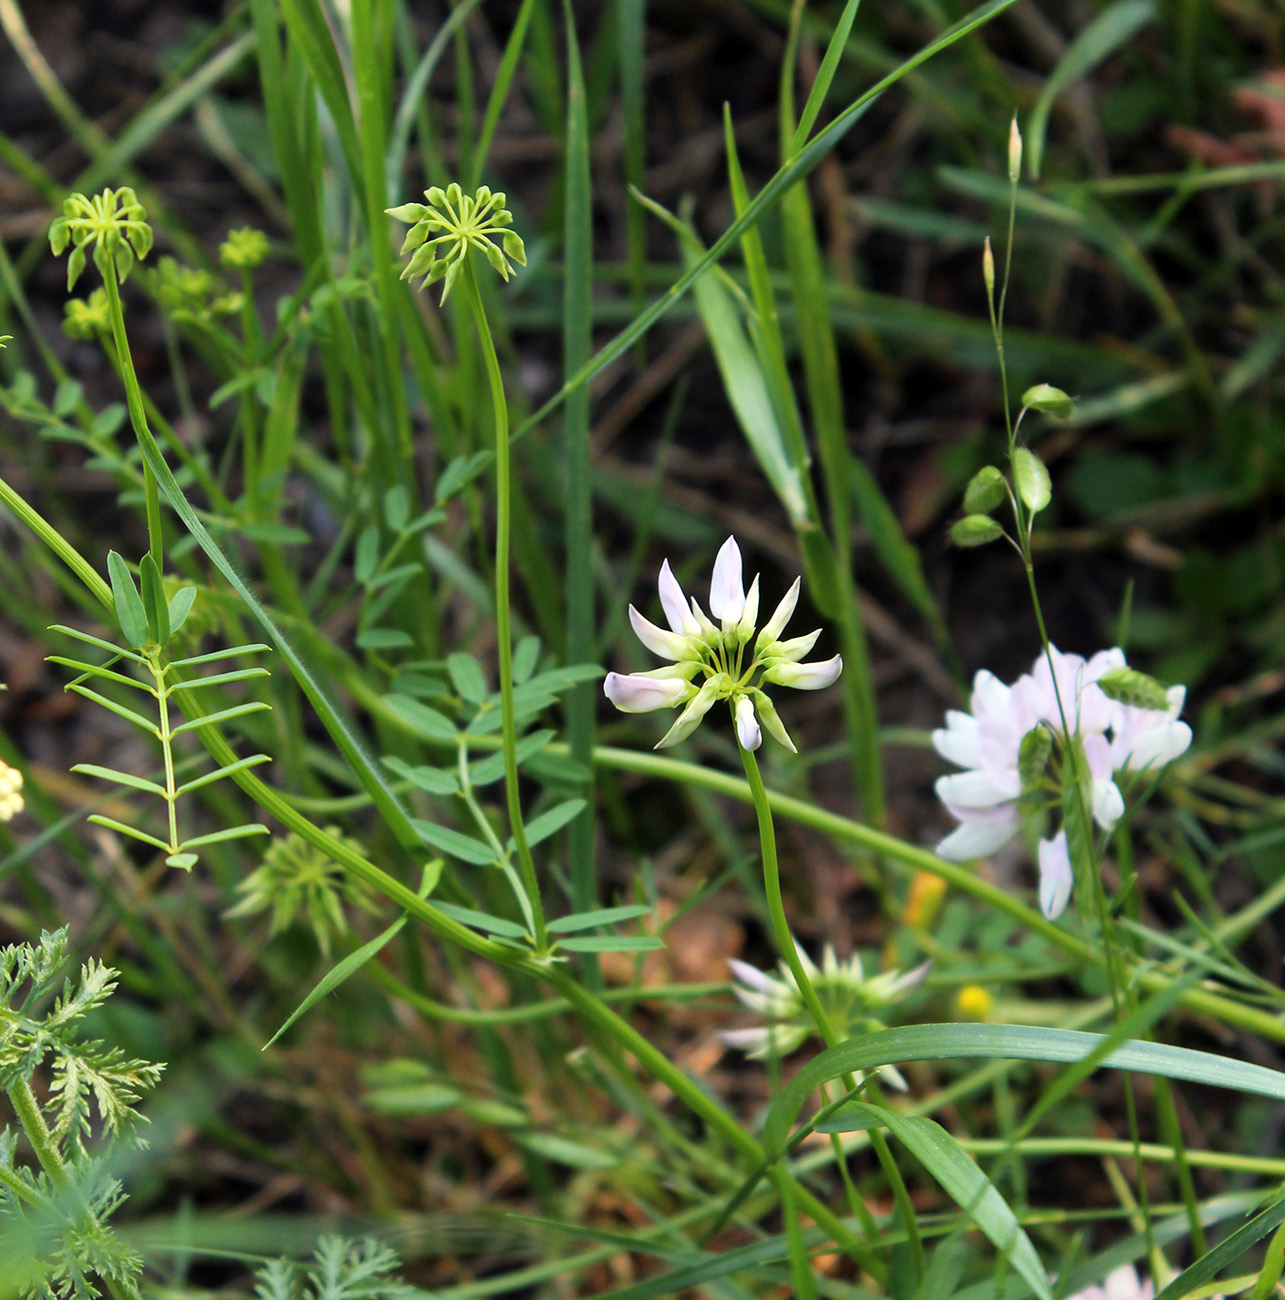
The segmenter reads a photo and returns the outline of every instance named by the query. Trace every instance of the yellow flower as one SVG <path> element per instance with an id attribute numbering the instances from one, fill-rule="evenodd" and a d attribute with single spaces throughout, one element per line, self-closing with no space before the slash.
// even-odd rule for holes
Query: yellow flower
<path id="1" fill-rule="evenodd" d="M 0 822 L 8 822 L 24 808 L 24 802 L 21 792 L 23 785 L 23 778 L 21 773 L 0 760 Z"/>
<path id="2" fill-rule="evenodd" d="M 988 1019 L 994 1007 L 994 999 L 991 993 L 981 985 L 970 984 L 962 987 L 956 996 L 956 1011 L 960 1018 L 973 1021 L 984 1021 Z"/>

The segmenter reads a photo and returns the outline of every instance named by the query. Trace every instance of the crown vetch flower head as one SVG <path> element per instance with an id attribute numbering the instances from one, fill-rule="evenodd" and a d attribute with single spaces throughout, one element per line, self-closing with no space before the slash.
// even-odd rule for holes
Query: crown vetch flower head
<path id="1" fill-rule="evenodd" d="M 1069 749 L 1074 744 L 1087 766 L 1092 817 L 1108 833 L 1123 814 L 1126 806 L 1114 774 L 1164 766 L 1185 752 L 1192 742 L 1191 728 L 1177 719 L 1185 701 L 1185 687 L 1167 689 L 1127 666 L 1123 651 L 1114 647 L 1087 659 L 1050 648 L 1035 661 L 1031 671 L 1009 687 L 984 670 L 976 675 L 969 713 L 948 711 L 945 728 L 934 731 L 931 741 L 941 755 L 965 770 L 939 779 L 935 786 L 939 799 L 961 824 L 936 847 L 947 860 L 964 861 L 994 853 L 1019 830 L 1022 808 L 1060 800 L 1062 788 L 1070 778 Z M 1066 908 L 1072 891 L 1072 868 L 1064 831 L 1039 842 L 1040 902 L 1044 915 L 1053 920 Z M 1056 744 L 1061 753 L 1053 779 L 1046 772 Z"/>
<path id="2" fill-rule="evenodd" d="M 639 712 L 682 705 L 683 712 L 655 748 L 664 748 L 679 743 L 694 731 L 706 713 L 721 700 L 729 701 L 739 744 L 748 752 L 760 748 L 763 729 L 791 752 L 797 751 L 763 686 L 778 685 L 813 691 L 832 684 L 842 672 L 842 657 L 811 663 L 800 662 L 815 644 L 821 630 L 783 642 L 779 639 L 797 604 L 801 582 L 797 578 L 761 630 L 754 635 L 759 612 L 759 575 L 745 589 L 742 556 L 734 537 L 729 537 L 720 548 L 714 565 L 709 598 L 710 618 L 694 598 L 689 600 L 665 559 L 658 580 L 660 602 L 669 628 L 658 627 L 631 605 L 628 616 L 637 637 L 649 650 L 669 662 L 665 668 L 637 674 L 608 673 L 603 692 L 623 712 Z"/>
<path id="3" fill-rule="evenodd" d="M 907 972 L 892 970 L 866 977 L 859 953 L 841 962 L 830 944 L 824 948 L 820 969 L 796 942 L 795 948 L 805 973 L 840 1040 L 884 1027 L 875 1015 L 925 979 L 928 963 Z M 762 971 L 747 963 L 733 958 L 727 963 L 734 977 L 733 992 L 743 1005 L 764 1017 L 766 1025 L 722 1032 L 719 1036 L 725 1044 L 744 1050 L 752 1060 L 791 1053 L 818 1031 L 787 963 L 779 963 L 780 975 Z M 904 1090 L 907 1084 L 894 1066 L 884 1066 L 876 1072 L 892 1086 Z"/>
<path id="4" fill-rule="evenodd" d="M 137 259 L 144 259 L 152 246 L 153 234 L 144 210 L 131 187 L 123 187 L 114 191 L 109 188 L 91 198 L 78 192 L 64 200 L 63 214 L 51 224 L 49 235 L 51 248 L 55 256 L 61 255 L 70 243 L 72 250 L 68 265 L 68 291 L 72 289 L 84 268 L 87 248 L 92 246 L 94 260 L 105 280 L 113 265 L 118 281 L 124 283 Z"/>
<path id="5" fill-rule="evenodd" d="M 462 272 L 470 248 L 477 248 L 506 282 L 512 272 L 511 262 L 527 265 L 523 240 L 510 228 L 513 218 L 505 206 L 506 195 L 482 186 L 470 197 L 454 182 L 444 189 L 434 186 L 424 192 L 429 204 L 409 203 L 385 210 L 388 215 L 411 226 L 399 252 L 412 255 L 401 276 L 402 280 L 422 276 L 420 289 L 443 280 L 442 304 Z"/>

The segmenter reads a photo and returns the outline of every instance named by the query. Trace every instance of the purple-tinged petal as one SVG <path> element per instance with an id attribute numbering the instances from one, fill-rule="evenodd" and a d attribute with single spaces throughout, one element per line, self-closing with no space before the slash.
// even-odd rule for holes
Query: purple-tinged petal
<path id="1" fill-rule="evenodd" d="M 755 653 L 760 653 L 779 638 L 789 620 L 792 616 L 796 607 L 801 587 L 801 577 L 796 579 L 780 602 L 771 617 L 760 632 L 755 645 Z"/>
<path id="2" fill-rule="evenodd" d="M 680 678 L 659 679 L 637 675 L 627 675 L 612 672 L 608 674 L 604 682 L 604 693 L 617 709 L 629 713 L 638 713 L 673 707 L 682 702 L 692 691 L 690 684 Z"/>
<path id="3" fill-rule="evenodd" d="M 801 690 L 821 690 L 833 684 L 842 672 L 843 664 L 841 655 L 835 655 L 830 660 L 807 663 L 779 663 L 768 669 L 763 676 L 764 683 L 773 683 Z"/>
<path id="4" fill-rule="evenodd" d="M 721 622 L 725 631 L 740 620 L 744 609 L 745 599 L 742 575 L 742 557 L 734 537 L 728 537 L 717 554 L 713 571 L 710 594 L 710 609 L 713 616 Z"/>
<path id="5" fill-rule="evenodd" d="M 735 712 L 735 721 L 738 740 L 745 750 L 753 752 L 760 747 L 762 739 L 761 729 L 751 699 L 747 696 L 741 696 L 737 702 Z"/>
<path id="6" fill-rule="evenodd" d="M 666 559 L 662 564 L 658 580 L 659 594 L 662 606 L 671 629 L 675 634 L 683 636 L 695 636 L 700 634 L 700 627 L 691 611 L 686 598 Z"/>
<path id="7" fill-rule="evenodd" d="M 644 646 L 662 658 L 677 662 L 691 657 L 691 650 L 687 638 L 657 627 L 638 612 L 634 606 L 630 605 L 628 610 L 631 626 Z"/>
<path id="8" fill-rule="evenodd" d="M 1066 908 L 1072 891 L 1073 877 L 1065 831 L 1061 831 L 1052 839 L 1041 839 L 1038 851 L 1039 873 L 1039 900 L 1042 913 L 1050 921 L 1057 919 Z"/>

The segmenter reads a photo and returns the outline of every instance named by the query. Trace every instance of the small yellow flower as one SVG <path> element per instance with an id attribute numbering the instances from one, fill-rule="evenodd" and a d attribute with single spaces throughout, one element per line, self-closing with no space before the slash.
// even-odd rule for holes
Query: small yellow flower
<path id="1" fill-rule="evenodd" d="M 981 985 L 971 984 L 961 987 L 956 998 L 956 1011 L 961 1019 L 981 1022 L 988 1019 L 994 1007 L 994 999 L 991 993 Z"/>
<path id="2" fill-rule="evenodd" d="M 24 808 L 24 802 L 21 792 L 23 785 L 23 778 L 21 773 L 0 760 L 0 822 L 8 822 Z"/>
<path id="3" fill-rule="evenodd" d="M 948 888 L 947 883 L 940 877 L 924 871 L 918 871 L 912 880 L 905 916 L 907 923 L 921 932 L 930 928 Z"/>

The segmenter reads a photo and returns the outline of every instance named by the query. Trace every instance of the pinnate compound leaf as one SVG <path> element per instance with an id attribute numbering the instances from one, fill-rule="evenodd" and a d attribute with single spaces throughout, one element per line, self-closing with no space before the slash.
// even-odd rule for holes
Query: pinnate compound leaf
<path id="1" fill-rule="evenodd" d="M 171 633 L 168 608 L 164 595 L 164 587 L 160 571 L 150 553 L 143 556 L 140 566 L 142 597 L 150 638 L 158 645 L 163 645 L 169 640 Z"/>
<path id="2" fill-rule="evenodd" d="M 547 928 L 550 933 L 571 933 L 604 925 L 611 925 L 641 917 L 650 913 L 653 909 L 648 905 L 637 904 L 603 908 L 562 917 L 549 922 Z"/>
<path id="3" fill-rule="evenodd" d="M 177 633 L 187 619 L 196 597 L 196 588 L 191 586 L 184 586 L 177 591 L 169 603 L 168 612 L 171 634 Z"/>
<path id="4" fill-rule="evenodd" d="M 137 650 L 147 643 L 149 633 L 148 620 L 142 599 L 126 564 L 122 557 L 114 550 L 108 553 L 108 567 L 115 610 L 123 635 L 130 646 Z"/>
<path id="5" fill-rule="evenodd" d="M 411 819 L 411 825 L 424 843 L 454 858 L 473 865 L 487 866 L 496 862 L 496 853 L 485 843 L 458 831 L 419 819 Z"/>

